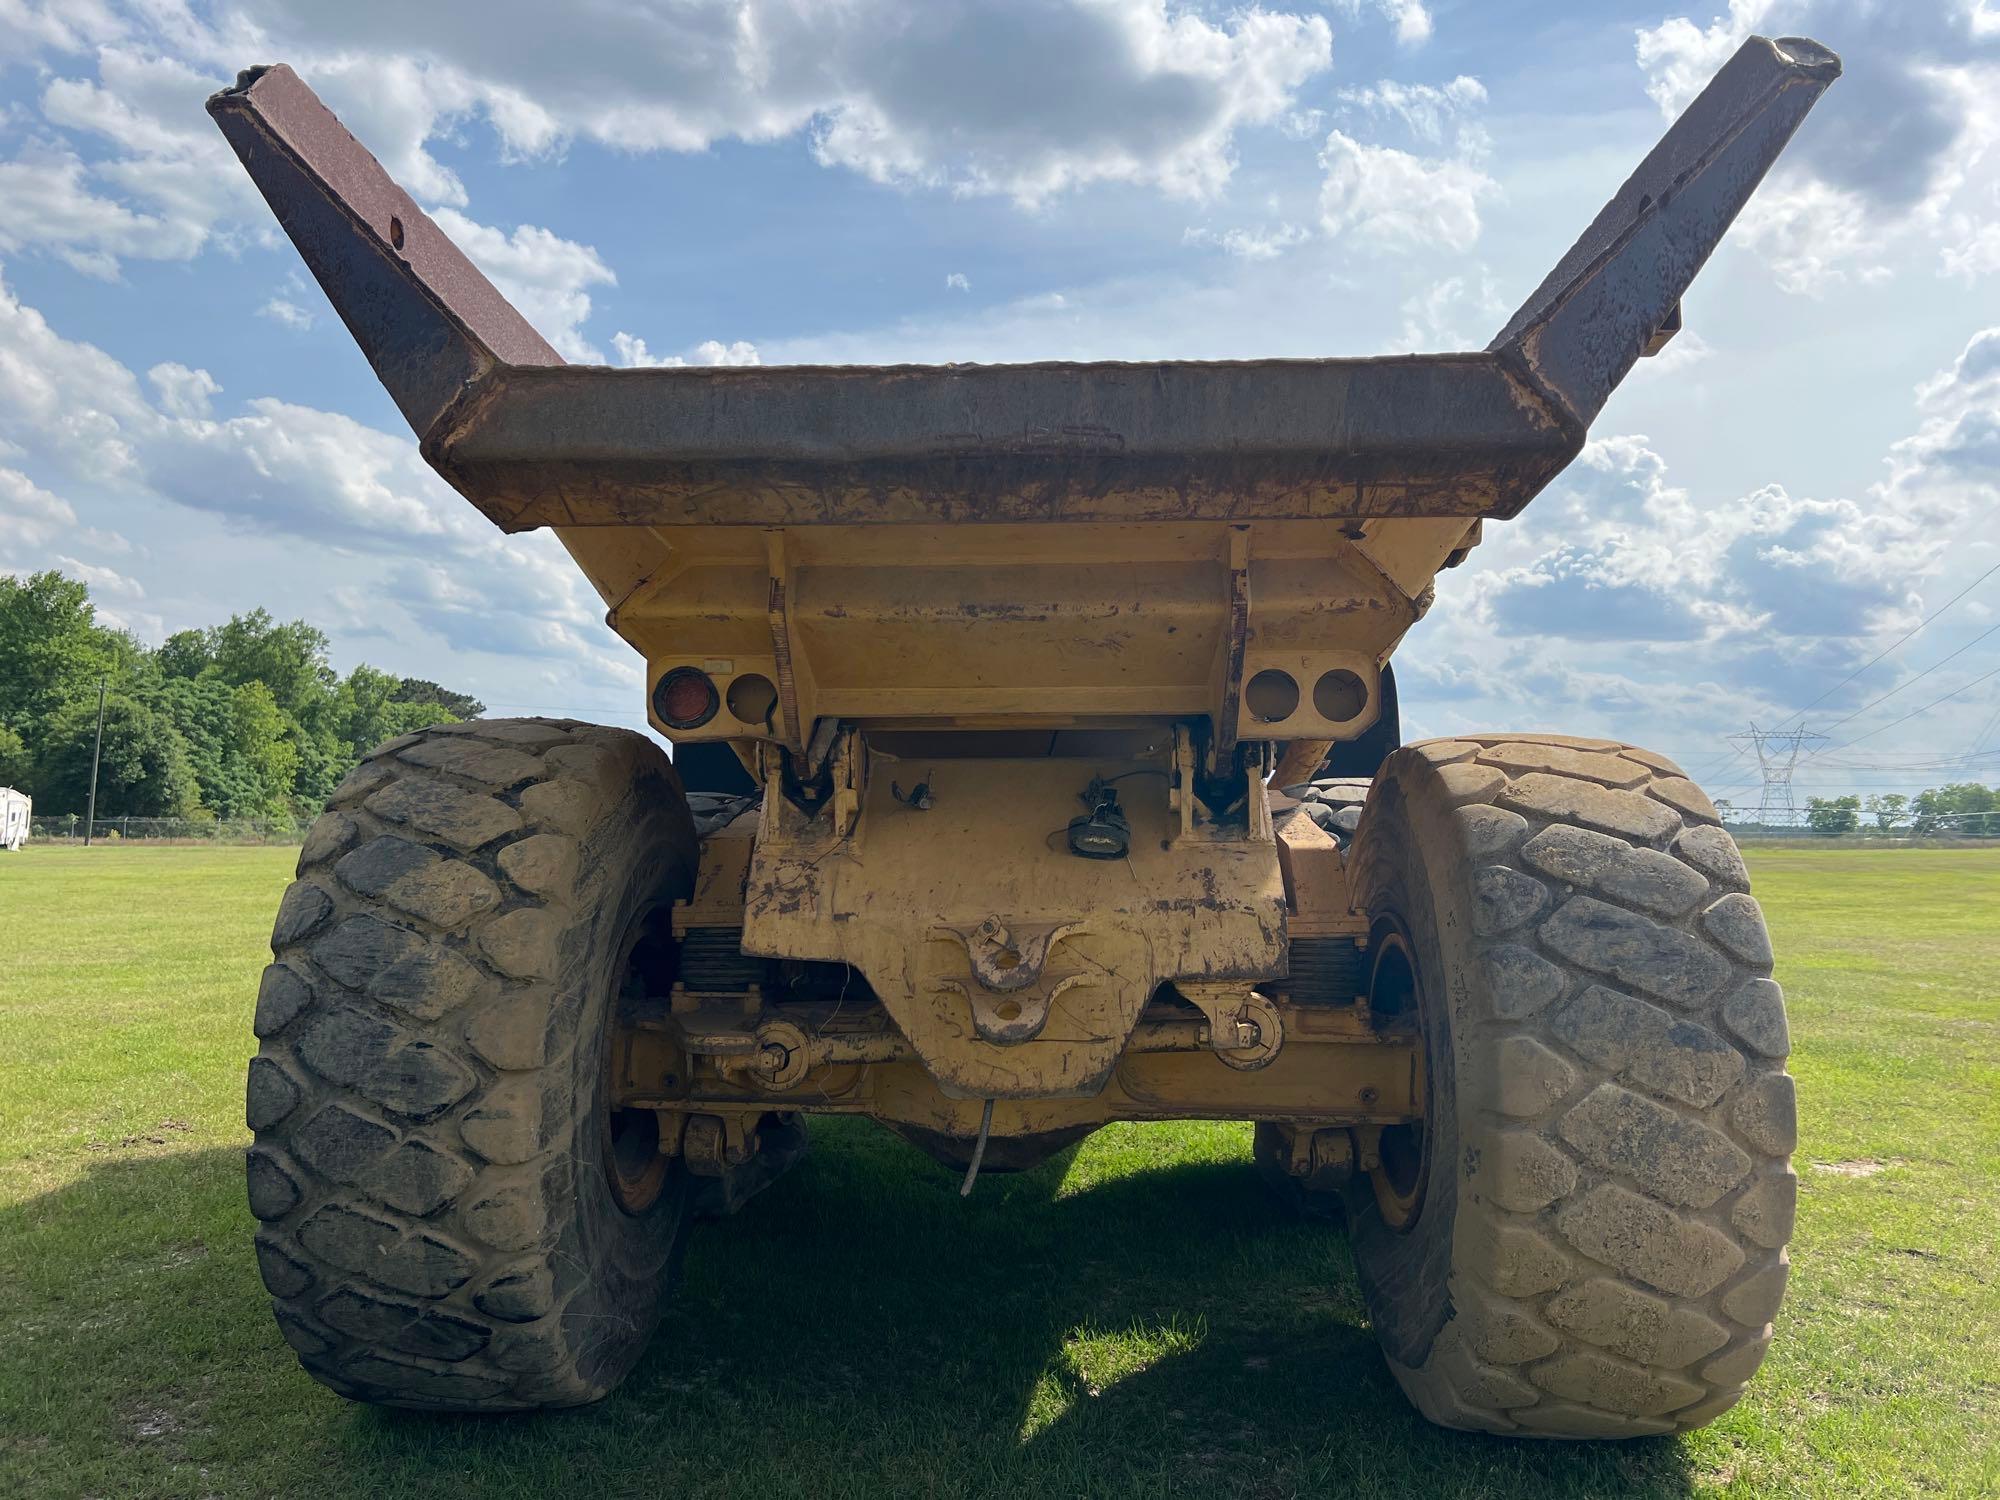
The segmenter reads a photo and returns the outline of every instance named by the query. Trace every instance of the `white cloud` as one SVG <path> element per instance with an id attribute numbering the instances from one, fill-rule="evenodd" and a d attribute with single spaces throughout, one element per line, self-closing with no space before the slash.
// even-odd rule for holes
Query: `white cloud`
<path id="1" fill-rule="evenodd" d="M 1277 122 L 1280 133 L 1289 139 L 1302 141 L 1318 138 L 1324 126 L 1325 110 L 1315 108 L 1287 112 Z"/>
<path id="2" fill-rule="evenodd" d="M 95 594 L 105 594 L 129 600 L 140 600 L 146 598 L 146 590 L 138 581 L 111 568 L 91 563 L 58 553 L 55 559 L 61 571 L 86 583 Z"/>
<path id="3" fill-rule="evenodd" d="M 30 63 L 44 52 L 75 53 L 118 34 L 123 26 L 103 0 L 0 0 L 0 55 Z"/>
<path id="4" fill-rule="evenodd" d="M 163 362 L 148 370 L 148 378 L 157 392 L 160 406 L 171 416 L 189 419 L 207 418 L 211 413 L 212 397 L 220 392 L 221 387 L 206 370 L 190 368 L 176 362 Z"/>
<path id="5" fill-rule="evenodd" d="M 1506 306 L 1493 277 L 1481 265 L 1474 274 L 1447 277 L 1402 303 L 1403 327 L 1394 347 L 1396 352 L 1442 352 L 1481 347 Z"/>
<path id="6" fill-rule="evenodd" d="M 10 161 L 0 161 L 0 202 L 7 206 L 0 218 L 0 252 L 30 251 L 54 254 L 81 273 L 104 279 L 115 278 L 120 258 L 185 259 L 198 252 L 206 232 L 192 225 L 134 211 L 116 200 L 94 191 L 87 180 L 85 163 L 64 146 L 32 144 Z"/>
<path id="7" fill-rule="evenodd" d="M 970 292 L 970 280 L 964 273 L 954 272 L 948 274 L 945 280 L 945 284 L 948 289 Z"/>
<path id="8" fill-rule="evenodd" d="M 1497 721 L 1524 706 L 1539 717 L 1559 705 L 1575 705 L 1577 733 L 1604 727 L 1674 746 L 1795 710 L 1907 630 L 1993 560 L 1979 520 L 2000 504 L 2000 327 L 1974 336 L 1954 363 L 1918 390 L 1915 431 L 1889 448 L 1886 476 L 1858 499 L 1802 497 L 1775 483 L 1742 494 L 1708 495 L 1673 480 L 1661 450 L 1642 436 L 1594 439 L 1567 473 L 1514 522 L 1487 525 L 1485 542 L 1463 572 L 1440 581 L 1439 602 L 1408 665 L 1444 720 L 1422 726 L 1426 734 Z"/>
<path id="9" fill-rule="evenodd" d="M 756 345 L 745 341 L 736 341 L 726 344 L 716 340 L 705 340 L 694 347 L 688 355 L 655 356 L 650 352 L 644 339 L 622 331 L 613 335 L 612 343 L 619 365 L 636 368 L 681 367 L 691 365 L 722 366 L 753 366 L 761 362 Z"/>
<path id="10" fill-rule="evenodd" d="M 1442 142 L 1448 122 L 1486 103 L 1487 91 L 1476 78 L 1460 74 L 1444 85 L 1405 84 L 1385 79 L 1367 87 L 1342 89 L 1338 96 L 1344 104 L 1378 116 L 1400 119 L 1418 138 L 1433 144 Z"/>
<path id="11" fill-rule="evenodd" d="M 168 227 L 162 245 L 149 251 L 117 250 L 124 255 L 149 254 L 154 258 L 185 258 L 198 252 L 223 223 L 254 221 L 265 207 L 201 105 L 225 78 L 161 53 L 154 46 L 101 47 L 95 54 L 97 81 L 57 76 L 42 91 L 43 118 L 116 153 L 92 167 L 92 175 Z"/>
<path id="12" fill-rule="evenodd" d="M 1212 20 L 1162 0 L 946 0 L 914 8 L 898 0 L 852 0 L 839 6 L 801 6 L 781 0 L 693 0 L 671 7 L 598 8 L 585 27 L 563 9 L 517 0 L 476 7 L 411 6 L 369 0 L 333 7 L 293 0 L 247 0 L 223 13 L 201 40 L 211 66 L 250 56 L 289 56 L 420 198 L 462 206 L 464 190 L 424 147 L 468 115 L 484 116 L 510 152 L 540 156 L 579 136 L 628 150 L 701 150 L 719 140 L 773 141 L 809 129 L 817 159 L 884 182 L 1007 195 L 1029 204 L 1092 181 L 1134 182 L 1183 196 L 1210 193 L 1231 175 L 1235 132 L 1279 119 L 1302 82 L 1331 66 L 1331 29 L 1323 18 L 1249 8 Z M 1417 25 L 1422 6 L 1402 6 L 1401 31 Z"/>
<path id="13" fill-rule="evenodd" d="M 1273 227 L 1253 230 L 1240 227 L 1218 232 L 1205 228 L 1190 227 L 1184 232 L 1182 243 L 1216 248 L 1239 258 L 1254 261 L 1272 260 L 1311 239 L 1311 231 L 1286 222 Z"/>
<path id="14" fill-rule="evenodd" d="M 0 465 L 0 516 L 6 523 L 0 534 L 18 543 L 42 544 L 77 526 L 78 522 L 74 509 L 58 496 L 33 483 L 25 473 Z"/>
<path id="15" fill-rule="evenodd" d="M 1432 149 L 1432 154 L 1418 154 L 1385 144 L 1364 142 L 1338 128 L 1327 136 L 1318 158 L 1323 174 L 1320 196 L 1320 225 L 1328 236 L 1345 236 L 1370 249 L 1416 249 L 1435 247 L 1462 253 L 1476 243 L 1481 231 L 1480 204 L 1499 193 L 1498 185 L 1482 168 L 1490 141 L 1472 114 L 1486 102 L 1486 90 L 1477 79 L 1461 74 L 1443 85 L 1407 84 L 1385 79 L 1365 87 L 1343 89 L 1339 95 L 1344 113 L 1358 112 L 1399 123 L 1418 144 Z M 1442 154 L 1436 153 L 1450 129 L 1452 140 Z"/>
<path id="16" fill-rule="evenodd" d="M 131 544 L 117 534 L 84 525 L 69 502 L 33 482 L 24 472 L 0 465 L 0 572 L 15 573 L 46 566 L 55 546 L 82 544 L 105 554 L 131 553 Z M 0 452 L 9 451 L 13 445 L 0 445 Z"/>
<path id="17" fill-rule="evenodd" d="M 317 581 L 329 554 L 421 555 L 421 566 L 445 580 L 406 601 L 397 594 L 404 573 L 370 564 L 364 596 L 373 619 L 407 619 L 418 636 L 455 614 L 525 618 L 524 634 L 487 633 L 485 650 L 519 649 L 557 658 L 596 681 L 624 681 L 632 669 L 599 621 L 600 606 L 552 536 L 504 537 L 430 471 L 406 435 L 391 435 L 340 414 L 267 397 L 252 399 L 233 417 L 211 415 L 219 388 L 207 372 L 166 361 L 147 372 L 156 402 L 127 367 L 90 344 L 66 339 L 0 282 L 0 446 L 101 505 L 174 506 L 216 518 L 238 537 L 237 554 L 254 556 L 265 545 L 273 569 L 307 564 L 307 578 Z M 73 572 L 118 590 L 110 570 L 51 550 L 74 537 L 105 551 L 123 544 L 80 524 L 75 505 L 9 467 L 0 469 L 0 534 L 21 545 L 4 559 L 9 566 L 45 565 L 53 557 Z M 121 621 L 151 632 L 159 617 L 127 614 Z"/>
<path id="18" fill-rule="evenodd" d="M 0 1 L 0 37 L 42 68 L 41 120 L 69 134 L 34 142 L 0 167 L 0 254 L 53 254 L 84 274 L 112 279 L 125 258 L 189 259 L 210 245 L 273 236 L 261 203 L 200 105 L 246 58 L 288 57 L 345 121 L 569 359 L 603 358 L 584 333 L 593 289 L 616 281 L 594 250 L 528 224 L 506 233 L 468 217 L 465 184 L 432 150 L 477 117 L 493 128 L 504 158 L 548 156 L 579 137 L 626 150 L 701 150 L 721 140 L 767 141 L 805 134 L 818 161 L 888 184 L 1007 196 L 1029 206 L 1094 182 L 1132 183 L 1191 199 L 1213 196 L 1233 174 L 1237 132 L 1284 119 L 1302 82 L 1331 66 L 1331 31 L 1323 17 L 1250 9 L 1211 19 L 1161 0 L 955 0 L 914 9 L 894 0 L 800 7 L 785 0 L 712 0 L 594 12 L 589 26 L 529 0 L 416 8 L 374 0 L 334 8 L 295 0 L 238 0 L 198 12 L 178 4 Z M 295 328 L 298 304 L 279 296 L 259 310 Z"/>
<path id="19" fill-rule="evenodd" d="M 1364 144 L 1337 130 L 1328 135 L 1319 157 L 1324 176 L 1320 197 L 1321 224 L 1328 236 L 1347 236 L 1368 248 L 1387 249 L 1437 247 L 1463 253 L 1475 244 L 1481 231 L 1480 202 L 1498 192 L 1498 186 L 1470 157 L 1424 158 L 1392 147 Z"/>
<path id="20" fill-rule="evenodd" d="M 2000 269 L 2000 41 L 1977 7 L 1955 4 L 1884 5 L 1876 0 L 1730 0 L 1728 13 L 1703 25 L 1683 15 L 1638 32 L 1636 54 L 1650 94 L 1669 117 L 1679 112 L 1748 36 L 1820 33 L 1843 52 L 1846 72 L 1740 218 L 1733 236 L 1768 262 L 1782 287 L 1818 296 L 1847 281 L 1881 281 L 1903 268 L 1928 262 L 1938 271 L 1972 279 Z"/>
<path id="21" fill-rule="evenodd" d="M 520 225 L 510 234 L 474 221 L 454 208 L 438 208 L 435 221 L 544 337 L 568 360 L 602 364 L 604 354 L 584 338 L 580 327 L 591 315 L 590 286 L 616 284 L 616 277 L 592 247 L 573 242 L 535 225 Z"/>
<path id="22" fill-rule="evenodd" d="M 275 294 L 258 308 L 259 315 L 269 318 L 287 328 L 300 332 L 309 330 L 316 320 L 313 314 L 282 294 Z"/>
<path id="23" fill-rule="evenodd" d="M 1433 20 L 1423 0 L 1365 0 L 1371 9 L 1393 25 L 1398 43 L 1408 47 L 1418 46 L 1429 40 L 1434 30 Z M 1341 8 L 1351 17 L 1359 17 L 1364 0 L 1338 0 Z"/>

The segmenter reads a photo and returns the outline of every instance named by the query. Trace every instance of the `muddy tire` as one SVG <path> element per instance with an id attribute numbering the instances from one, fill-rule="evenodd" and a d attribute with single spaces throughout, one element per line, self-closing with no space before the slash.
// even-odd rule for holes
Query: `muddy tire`
<path id="1" fill-rule="evenodd" d="M 248 1181 L 258 1260 L 282 1332 L 308 1373 L 346 1397 L 395 1406 L 490 1411 L 578 1405 L 605 1395 L 639 1357 L 652 1331 L 682 1241 L 690 1194 L 677 1163 L 659 1155 L 650 1112 L 614 1117 L 604 1108 L 605 1042 L 620 993 L 670 981 L 670 904 L 692 888 L 696 835 L 670 761 L 646 738 L 627 732 L 553 720 L 464 722 L 383 744 L 342 784 L 310 831 L 278 917 L 254 1019 L 262 1048 L 250 1064 Z"/>
<path id="2" fill-rule="evenodd" d="M 1764 1356 L 1785 1284 L 1797 1182 L 1787 1163 L 1796 1132 L 1786 1024 L 1764 924 L 1739 855 L 1706 797 L 1666 758 L 1604 741 L 1528 735 L 1431 742 L 1398 750 L 1378 775 L 1352 850 L 1357 896 L 1372 918 L 1373 1005 L 1422 1029 L 1430 1110 L 1423 1129 L 1384 1132 L 1380 1164 L 1349 1192 L 1350 1231 L 1369 1313 L 1395 1376 L 1427 1418 L 1450 1427 L 1549 1437 L 1621 1437 L 1689 1430 L 1733 1406 Z"/>

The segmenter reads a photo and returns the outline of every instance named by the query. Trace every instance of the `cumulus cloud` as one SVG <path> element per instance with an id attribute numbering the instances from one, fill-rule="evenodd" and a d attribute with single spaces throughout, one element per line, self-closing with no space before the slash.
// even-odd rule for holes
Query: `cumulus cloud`
<path id="1" fill-rule="evenodd" d="M 1255 229 L 1238 227 L 1218 232 L 1206 227 L 1191 227 L 1184 231 L 1183 244 L 1214 248 L 1241 259 L 1259 261 L 1275 259 L 1289 250 L 1310 240 L 1312 231 L 1289 222 Z"/>
<path id="2" fill-rule="evenodd" d="M 0 535 L 17 544 L 39 546 L 76 527 L 78 522 L 74 509 L 60 497 L 34 483 L 27 475 L 16 469 L 0 465 L 0 517 L 6 524 L 0 528 Z"/>
<path id="3" fill-rule="evenodd" d="M 944 281 L 948 290 L 970 292 L 970 280 L 964 273 L 954 272 L 948 274 Z"/>
<path id="4" fill-rule="evenodd" d="M 1622 435 L 1593 440 L 1568 472 L 1517 521 L 1491 526 L 1464 574 L 1442 583 L 1421 659 L 1410 663 L 1426 696 L 1443 701 L 1487 701 L 1472 717 L 1493 713 L 1492 701 L 1589 705 L 1578 727 L 1616 723 L 1629 735 L 1654 722 L 1659 736 L 1681 744 L 1691 732 L 1715 734 L 1800 707 L 1802 685 L 1836 682 L 1922 618 L 1951 590 L 1938 582 L 1977 553 L 1981 518 L 2000 504 L 2000 327 L 1975 335 L 1952 364 L 1916 391 L 1916 429 L 1888 449 L 1884 477 L 1856 499 L 1804 497 L 1775 482 L 1741 495 L 1707 496 L 1674 479 L 1664 456 L 1645 436 Z M 1689 663 L 1699 663 L 1703 682 L 1688 682 Z"/>
<path id="5" fill-rule="evenodd" d="M 301 0 L 235 0 L 200 16 L 178 6 L 102 7 L 85 26 L 51 0 L 13 0 L 1 20 L 43 64 L 67 68 L 92 45 L 155 50 L 218 73 L 258 56 L 293 60 L 420 199 L 463 208 L 464 187 L 428 146 L 467 118 L 483 118 L 510 154 L 545 155 L 580 137 L 626 150 L 701 150 L 721 140 L 768 141 L 806 133 L 818 160 L 884 182 L 1008 196 L 1029 204 L 1093 181 L 1133 182 L 1183 196 L 1209 194 L 1231 175 L 1236 131 L 1274 122 L 1294 106 L 1296 89 L 1331 64 L 1331 28 L 1322 16 L 1247 8 L 1214 17 L 1160 0 L 944 0 L 915 8 L 895 0 L 804 7 L 781 0 L 691 0 L 674 6 L 598 8 L 586 28 L 564 9 L 515 0 L 480 6 L 410 6 L 375 0 L 330 7 Z M 1379 0 L 1406 39 L 1429 33 L 1428 13 L 1412 0 Z"/>
<path id="6" fill-rule="evenodd" d="M 160 406 L 172 416 L 193 419 L 207 418 L 211 413 L 212 398 L 222 389 L 207 370 L 190 368 L 177 362 L 162 362 L 148 370 L 148 379 L 155 388 Z"/>
<path id="7" fill-rule="evenodd" d="M 1798 139 L 1739 220 L 1735 234 L 1769 262 L 1781 285 L 1795 292 L 1822 294 L 1843 281 L 1884 280 L 1921 245 L 1937 270 L 1972 280 L 2000 268 L 2000 64 L 2000 32 L 1985 23 L 1980 6 L 1958 4 L 1886 5 L 1870 0 L 1731 0 L 1727 14 L 1701 24 L 1683 15 L 1638 32 L 1636 54 L 1650 94 L 1670 118 L 1684 107 L 1747 36 L 1820 33 L 1843 52 L 1845 76 L 1802 129 Z"/>
<path id="8" fill-rule="evenodd" d="M 1373 117 L 1399 126 L 1419 151 L 1363 141 L 1341 129 L 1330 132 L 1321 150 L 1320 224 L 1325 233 L 1375 249 L 1442 248 L 1461 253 L 1477 242 L 1481 231 L 1480 204 L 1498 194 L 1498 185 L 1482 168 L 1490 141 L 1473 114 L 1487 99 L 1479 80 L 1461 74 L 1444 85 L 1406 84 L 1391 80 L 1340 91 L 1343 114 Z"/>
<path id="9" fill-rule="evenodd" d="M 316 320 L 312 313 L 281 293 L 272 295 L 258 310 L 258 314 L 296 332 L 308 331 Z"/>
<path id="10" fill-rule="evenodd" d="M 1641 436 L 1620 436 L 1592 442 L 1553 497 L 1544 497 L 1528 525 L 1548 543 L 1534 560 L 1481 578 L 1481 602 L 1487 617 L 1499 630 L 1581 640 L 1723 641 L 1731 637 L 1865 636 L 1871 621 L 1895 614 L 1909 605 L 1909 580 L 1936 566 L 1944 541 L 1907 527 L 1885 547 L 1879 516 L 1852 501 L 1799 498 L 1773 483 L 1723 505 L 1702 505 L 1687 489 L 1669 482 L 1665 460 Z"/>
<path id="11" fill-rule="evenodd" d="M 1398 119 L 1418 138 L 1435 144 L 1443 141 L 1448 124 L 1487 101 L 1487 91 L 1476 78 L 1460 74 L 1444 85 L 1408 84 L 1386 79 L 1369 86 L 1342 89 L 1338 96 L 1342 103 L 1370 114 Z"/>
<path id="12" fill-rule="evenodd" d="M 131 601 L 143 600 L 146 596 L 146 590 L 138 581 L 114 569 L 57 553 L 55 560 L 61 571 L 86 583 L 92 590 L 94 595 L 109 595 L 115 598 Z"/>
<path id="13" fill-rule="evenodd" d="M 510 234 L 474 220 L 449 207 L 436 210 L 435 221 L 546 339 L 568 360 L 602 364 L 603 353 L 585 339 L 580 328 L 593 311 L 589 287 L 616 284 L 616 277 L 594 248 L 571 241 L 535 225 L 521 225 Z"/>
<path id="14" fill-rule="evenodd" d="M 1482 265 L 1473 274 L 1450 276 L 1405 300 L 1402 305 L 1403 325 L 1392 352 L 1443 352 L 1483 347 L 1506 307 L 1497 282 Z"/>
<path id="15" fill-rule="evenodd" d="M 479 649 L 556 656 L 599 681 L 621 681 L 632 672 L 623 652 L 598 623 L 598 604 L 551 536 L 504 537 L 430 471 L 406 435 L 387 433 L 337 413 L 267 397 L 255 397 L 233 416 L 215 414 L 220 387 L 207 372 L 168 361 L 154 366 L 143 383 L 128 367 L 91 344 L 65 338 L 0 280 L 0 449 L 24 465 L 0 470 L 0 533 L 46 560 L 54 546 L 74 535 L 105 551 L 118 540 L 80 526 L 75 504 L 27 478 L 27 466 L 51 476 L 72 493 L 146 505 L 168 503 L 215 518 L 235 533 L 278 543 L 289 558 L 306 545 L 390 557 L 423 557 L 363 590 L 376 620 L 402 616 L 426 633 L 479 612 L 528 619 L 533 628 L 511 635 L 488 630 Z M 55 553 L 69 569 L 115 590 L 122 588 L 103 567 Z M 437 577 L 404 599 L 400 586 Z M 8 566 L 26 566 L 27 556 L 8 555 Z M 145 625 L 153 617 L 127 616 L 128 624 Z"/>
<path id="16" fill-rule="evenodd" d="M 1324 175 L 1319 203 L 1321 226 L 1329 236 L 1345 236 L 1370 249 L 1439 248 L 1462 252 L 1474 246 L 1481 232 L 1480 203 L 1498 192 L 1498 185 L 1468 157 L 1427 158 L 1389 146 L 1365 144 L 1337 129 L 1328 136 L 1318 158 Z"/>
<path id="17" fill-rule="evenodd" d="M 686 355 L 657 356 L 651 353 L 644 339 L 621 331 L 613 335 L 612 343 L 619 365 L 635 368 L 681 367 L 691 365 L 722 366 L 753 366 L 761 362 L 757 346 L 746 341 L 735 341 L 727 344 L 711 339 L 698 344 Z"/>
<path id="18" fill-rule="evenodd" d="M 115 278 L 121 258 L 186 259 L 197 252 L 206 238 L 206 228 L 134 210 L 93 189 L 83 159 L 63 145 L 33 142 L 11 160 L 0 162 L 0 201 L 7 209 L 0 217 L 0 252 L 32 251 L 53 254 L 83 274 L 105 279 Z"/>
<path id="19" fill-rule="evenodd" d="M 1340 7 L 1349 17 L 1360 17 L 1365 3 L 1369 10 L 1390 23 L 1400 44 L 1409 47 L 1419 46 L 1430 39 L 1434 29 L 1433 20 L 1423 0 L 1337 0 Z"/>

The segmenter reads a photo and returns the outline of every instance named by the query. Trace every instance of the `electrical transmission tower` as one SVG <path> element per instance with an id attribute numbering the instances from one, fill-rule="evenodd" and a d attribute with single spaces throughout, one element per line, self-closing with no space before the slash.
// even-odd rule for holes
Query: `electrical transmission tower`
<path id="1" fill-rule="evenodd" d="M 1826 740 L 1826 736 L 1797 728 L 1786 730 L 1761 730 L 1753 723 L 1748 731 L 1730 737 L 1732 743 L 1745 743 L 1755 751 L 1761 771 L 1761 792 L 1754 818 L 1757 826 L 1797 826 L 1799 820 L 1793 794 L 1792 776 L 1800 755 Z"/>

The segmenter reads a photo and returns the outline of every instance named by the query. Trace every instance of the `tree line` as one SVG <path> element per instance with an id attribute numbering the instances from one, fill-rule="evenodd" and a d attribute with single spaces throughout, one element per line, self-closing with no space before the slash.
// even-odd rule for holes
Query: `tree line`
<path id="1" fill-rule="evenodd" d="M 1900 794 L 1871 795 L 1865 801 L 1858 795 L 1808 798 L 1806 816 L 1808 827 L 1821 834 L 1857 833 L 1867 821 L 1879 832 L 1925 836 L 1954 834 L 2000 838 L 2000 791 L 1975 783 L 1956 783 L 1919 792 L 1914 798 Z"/>
<path id="2" fill-rule="evenodd" d="M 156 649 L 97 621 L 86 584 L 49 570 L 22 578 L 0 576 L 0 782 L 30 793 L 42 814 L 82 812 L 88 793 L 101 683 L 106 685 L 96 807 L 99 817 L 284 818 L 313 814 L 364 751 L 390 736 L 483 713 L 478 700 L 437 684 L 358 665 L 343 679 L 331 666 L 326 635 L 305 621 L 278 622 L 261 608 L 213 627 L 177 632 Z"/>

